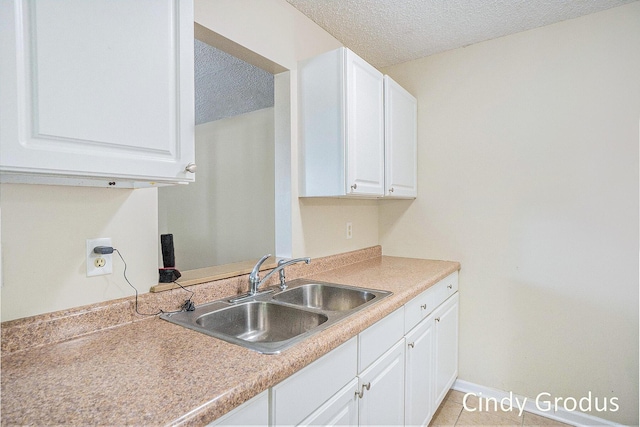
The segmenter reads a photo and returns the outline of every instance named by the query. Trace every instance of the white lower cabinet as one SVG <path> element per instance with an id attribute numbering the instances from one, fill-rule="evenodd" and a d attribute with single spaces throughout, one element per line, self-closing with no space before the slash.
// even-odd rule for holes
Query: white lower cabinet
<path id="1" fill-rule="evenodd" d="M 299 424 L 300 426 L 319 425 L 327 426 L 346 425 L 358 425 L 358 406 L 357 397 L 354 391 L 358 386 L 358 379 L 354 378 L 348 384 L 308 417 Z"/>
<path id="2" fill-rule="evenodd" d="M 348 341 L 290 377 L 216 421 L 212 425 L 391 425 L 423 426 L 428 424 L 437 408 L 457 377 L 458 369 L 458 274 L 455 272 Z"/>
<path id="3" fill-rule="evenodd" d="M 453 384 L 458 374 L 458 324 L 459 300 L 458 293 L 456 293 L 434 311 L 433 315 L 435 323 L 435 332 L 434 336 L 435 342 L 435 388 L 434 403 L 436 408 L 440 405 L 446 394 Z"/>
<path id="4" fill-rule="evenodd" d="M 404 317 L 404 308 L 402 307 L 371 326 L 349 341 L 271 389 L 271 415 L 272 425 L 368 425 L 373 424 L 402 425 L 404 417 L 404 341 L 403 337 Z"/>
<path id="5" fill-rule="evenodd" d="M 404 425 L 404 360 L 405 356 L 404 345 L 404 340 L 400 340 L 387 352 L 377 360 L 359 376 L 358 389 L 358 415 L 359 425 Z"/>
<path id="6" fill-rule="evenodd" d="M 432 315 L 424 320 L 409 333 L 405 337 L 406 344 L 405 375 L 405 425 L 418 426 L 427 425 L 435 410 L 433 397 L 434 393 L 433 376 L 435 356 L 434 351 L 434 337 L 435 327 Z"/>
<path id="7" fill-rule="evenodd" d="M 425 318 L 406 335 L 405 408 L 405 425 L 422 426 L 427 425 L 457 377 L 458 371 L 458 293 L 456 292 L 443 302 L 441 298 L 436 309 Z M 447 294 L 440 297 L 445 298 Z"/>

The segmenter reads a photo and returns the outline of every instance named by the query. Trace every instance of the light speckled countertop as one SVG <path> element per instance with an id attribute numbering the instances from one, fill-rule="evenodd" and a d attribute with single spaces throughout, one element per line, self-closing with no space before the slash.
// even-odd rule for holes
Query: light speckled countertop
<path id="1" fill-rule="evenodd" d="M 312 279 L 392 291 L 393 295 L 317 334 L 278 355 L 263 355 L 156 318 L 138 321 L 99 331 L 58 343 L 44 345 L 2 355 L 1 425 L 203 425 L 215 419 L 264 390 L 276 384 L 328 352 L 401 306 L 424 290 L 461 267 L 457 262 L 385 257 L 377 257 L 329 271 L 311 274 Z"/>

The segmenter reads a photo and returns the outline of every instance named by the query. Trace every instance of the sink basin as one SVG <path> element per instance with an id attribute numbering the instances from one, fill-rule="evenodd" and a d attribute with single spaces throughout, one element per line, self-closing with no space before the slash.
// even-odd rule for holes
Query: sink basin
<path id="1" fill-rule="evenodd" d="M 273 296 L 275 300 L 292 304 L 321 310 L 336 311 L 347 311 L 353 309 L 370 301 L 376 297 L 375 293 L 363 289 L 319 283 L 311 283 L 292 288 Z"/>
<path id="2" fill-rule="evenodd" d="M 298 279 L 288 282 L 289 289 L 281 291 L 276 287 L 268 289 L 269 293 L 260 293 L 242 300 L 245 302 L 234 302 L 228 298 L 197 306 L 194 311 L 160 314 L 162 319 L 205 334 L 266 354 L 276 354 L 350 316 L 355 315 L 361 310 L 391 294 L 391 292 L 360 288 L 344 285 Z"/>
<path id="3" fill-rule="evenodd" d="M 209 331 L 234 337 L 240 340 L 251 342 L 278 342 L 290 339 L 304 333 L 328 320 L 326 315 L 271 303 L 253 301 L 203 315 L 197 318 L 195 322 L 200 327 Z"/>

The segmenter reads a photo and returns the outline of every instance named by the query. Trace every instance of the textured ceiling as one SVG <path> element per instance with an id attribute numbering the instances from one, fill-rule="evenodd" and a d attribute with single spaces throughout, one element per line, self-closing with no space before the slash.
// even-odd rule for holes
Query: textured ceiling
<path id="1" fill-rule="evenodd" d="M 448 50 L 574 18 L 629 3 L 636 0 L 286 0 L 346 46 L 373 65 L 380 68 L 408 61 Z"/>
<path id="2" fill-rule="evenodd" d="M 195 89 L 195 114 L 196 124 L 200 124 L 242 114 L 269 107 L 274 106 L 274 78 L 272 74 L 252 65 L 196 39 L 194 47 Z"/>

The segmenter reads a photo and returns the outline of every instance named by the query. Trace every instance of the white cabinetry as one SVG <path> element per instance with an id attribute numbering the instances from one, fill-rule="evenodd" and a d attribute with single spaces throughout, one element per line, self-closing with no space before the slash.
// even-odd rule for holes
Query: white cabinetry
<path id="1" fill-rule="evenodd" d="M 404 308 L 401 308 L 363 331 L 358 335 L 312 364 L 273 387 L 271 393 L 272 425 L 303 425 L 316 424 L 331 425 L 335 424 L 364 425 L 377 424 L 402 425 L 404 418 L 404 343 L 403 337 Z"/>
<path id="2" fill-rule="evenodd" d="M 302 167 L 300 195 L 309 197 L 357 195 L 362 196 L 384 196 L 384 145 L 383 74 L 346 48 L 339 48 L 300 63 L 298 70 L 300 130 L 302 145 Z"/>
<path id="3" fill-rule="evenodd" d="M 8 0 L 0 3 L 0 81 L 2 96 L 0 102 L 0 170 L 3 182 L 23 182 L 128 187 L 152 183 L 193 182 L 193 174 L 184 169 L 194 161 L 193 23 L 193 2 L 179 0 L 118 2 L 110 0 L 46 0 L 30 1 Z"/>
<path id="4" fill-rule="evenodd" d="M 358 424 L 358 407 L 354 391 L 358 385 L 358 381 L 355 377 L 347 385 L 313 413 L 299 424 L 300 426 L 317 425 L 329 426 L 340 425 L 346 425 L 353 426 Z"/>
<path id="5" fill-rule="evenodd" d="M 434 333 L 435 327 L 432 315 L 423 321 L 406 336 L 405 398 L 405 421 L 407 425 L 416 426 L 422 426 L 427 425 L 435 410 L 433 396 L 434 392 L 433 377 L 435 355 L 434 350 Z"/>
<path id="6" fill-rule="evenodd" d="M 297 425 L 314 413 L 319 408 L 346 385 L 355 378 L 357 371 L 357 339 L 354 337 L 346 343 L 337 348 L 272 388 L 271 393 L 272 425 Z"/>
<path id="7" fill-rule="evenodd" d="M 433 316 L 435 321 L 435 386 L 434 401 L 435 407 L 439 406 L 446 394 L 453 384 L 458 374 L 458 294 L 456 293 L 434 312 Z"/>
<path id="8" fill-rule="evenodd" d="M 417 100 L 389 77 L 382 74 L 348 49 L 340 48 L 299 63 L 298 69 L 300 134 L 301 140 L 301 167 L 300 197 L 338 197 L 345 196 L 415 198 L 417 194 Z"/>
<path id="9" fill-rule="evenodd" d="M 455 381 L 458 371 L 458 273 L 455 272 L 428 289 L 405 305 L 405 328 L 406 332 L 405 409 L 405 421 L 407 425 L 427 425 L 436 410 Z"/>
<path id="10" fill-rule="evenodd" d="M 358 402 L 359 424 L 364 426 L 375 425 L 404 425 L 404 360 L 405 356 L 404 345 L 404 340 L 400 340 L 395 345 L 363 372 L 359 374 L 358 393 Z"/>
<path id="11" fill-rule="evenodd" d="M 358 403 L 359 425 L 365 425 L 379 424 L 386 425 L 402 425 L 404 420 L 404 342 L 403 338 L 404 308 L 400 308 L 361 332 L 358 336 L 358 387 L 357 391 Z"/>
<path id="12" fill-rule="evenodd" d="M 384 75 L 385 145 L 385 197 L 404 198 L 415 198 L 417 194 L 417 99 L 389 77 Z"/>
<path id="13" fill-rule="evenodd" d="M 371 365 L 375 360 L 379 358 L 394 345 L 399 340 L 403 337 L 404 308 L 395 311 L 363 331 L 358 336 L 358 372 L 361 373 Z"/>

